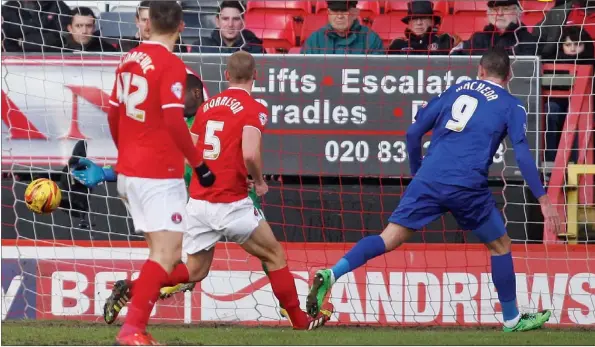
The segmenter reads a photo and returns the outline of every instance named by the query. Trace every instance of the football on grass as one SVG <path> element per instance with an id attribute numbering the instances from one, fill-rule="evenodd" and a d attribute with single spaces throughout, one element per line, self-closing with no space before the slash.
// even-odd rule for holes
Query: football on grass
<path id="1" fill-rule="evenodd" d="M 61 190 L 55 182 L 46 178 L 40 178 L 31 182 L 26 189 L 24 199 L 27 206 L 33 212 L 40 214 L 47 214 L 52 212 L 60 205 L 61 197 Z"/>

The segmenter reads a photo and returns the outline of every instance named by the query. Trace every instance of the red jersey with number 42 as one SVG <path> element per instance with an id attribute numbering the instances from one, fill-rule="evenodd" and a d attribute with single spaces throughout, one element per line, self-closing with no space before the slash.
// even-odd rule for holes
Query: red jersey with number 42
<path id="1" fill-rule="evenodd" d="M 245 90 L 238 88 L 231 88 L 207 100 L 198 110 L 191 132 L 199 137 L 196 147 L 210 169 L 216 176 L 216 180 L 213 186 L 206 188 L 200 186 L 195 174 L 190 185 L 190 198 L 217 203 L 228 203 L 240 200 L 248 196 L 247 182 L 246 181 L 248 173 L 243 159 L 242 142 L 243 128 L 252 127 L 262 132 L 268 119 L 268 111 L 262 104 L 258 102 Z"/>
<path id="2" fill-rule="evenodd" d="M 160 179 L 169 178 L 182 178 L 184 173 L 185 158 L 174 142 L 164 123 L 164 116 L 162 110 L 169 108 L 184 108 L 186 73 L 185 63 L 160 43 L 144 41 L 141 45 L 124 55 L 116 72 L 116 80 L 109 103 L 113 106 L 119 108 L 118 146 L 117 172 L 131 177 L 154 178 Z"/>

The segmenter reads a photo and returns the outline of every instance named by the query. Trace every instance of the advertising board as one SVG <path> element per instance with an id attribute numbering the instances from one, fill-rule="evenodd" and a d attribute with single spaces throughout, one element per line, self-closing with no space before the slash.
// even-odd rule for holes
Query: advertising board
<path id="1" fill-rule="evenodd" d="M 407 245 L 402 249 L 374 259 L 365 266 L 339 279 L 331 290 L 331 299 L 336 311 L 332 324 L 409 325 L 488 325 L 501 323 L 500 307 L 490 273 L 490 256 L 482 245 Z M 75 319 L 101 321 L 102 307 L 115 280 L 135 277 L 148 253 L 145 248 L 99 247 L 76 247 L 2 246 L 2 253 L 5 258 L 26 257 L 37 263 L 37 267 L 24 267 L 22 273 L 36 280 L 25 285 L 32 298 L 27 298 L 28 306 L 33 308 L 37 319 Z M 236 245 L 222 244 L 217 248 L 211 272 L 191 293 L 182 294 L 158 303 L 153 313 L 153 319 L 172 323 L 233 322 L 248 324 L 288 324 L 278 314 L 278 304 L 258 260 L 249 256 Z M 590 254 L 594 248 L 561 246 L 520 245 L 513 248 L 517 278 L 517 300 L 521 310 L 530 312 L 540 309 L 552 309 L 553 314 L 548 325 L 595 325 L 595 262 Z M 293 273 L 301 303 L 305 305 L 310 276 L 317 269 L 331 265 L 344 254 L 347 245 L 286 243 L 288 264 Z M 5 289 L 3 277 L 3 298 L 17 303 L 22 297 L 8 295 L 17 291 Z M 3 266 L 14 260 L 3 259 Z"/>
<path id="2" fill-rule="evenodd" d="M 265 55 L 256 57 L 259 74 L 252 95 L 268 108 L 269 120 L 264 141 L 264 172 L 272 174 L 332 176 L 396 176 L 409 175 L 405 134 L 419 108 L 452 85 L 476 77 L 478 57 L 413 57 Z M 62 165 L 69 157 L 76 139 L 84 138 L 89 141 L 89 155 L 105 163 L 113 163 L 118 154 L 109 134 L 106 116 L 109 94 L 114 84 L 117 61 L 114 57 L 89 56 L 67 59 L 47 56 L 42 59 L 33 57 L 19 58 L 3 57 L 2 72 L 2 132 L 2 147 L 6 149 L 2 161 L 5 170 L 10 165 L 43 167 Z M 536 159 L 538 144 L 536 133 L 539 128 L 536 112 L 539 108 L 539 61 L 535 58 L 517 58 L 513 64 L 513 78 L 509 87 L 511 92 L 522 100 L 529 114 L 527 136 Z M 224 74 L 226 56 L 188 54 L 183 57 L 189 69 L 200 74 L 211 96 L 226 88 Z M 507 143 L 502 143 L 494 157 L 491 176 L 517 177 L 514 155 Z M 429 147 L 429 136 L 424 139 L 424 148 Z"/>

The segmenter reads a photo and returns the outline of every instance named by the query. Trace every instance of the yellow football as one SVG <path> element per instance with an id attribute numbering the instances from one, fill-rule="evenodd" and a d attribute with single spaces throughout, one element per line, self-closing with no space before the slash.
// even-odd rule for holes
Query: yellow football
<path id="1" fill-rule="evenodd" d="M 27 206 L 33 212 L 40 214 L 47 214 L 53 212 L 60 205 L 61 199 L 61 190 L 55 182 L 46 178 L 40 178 L 31 182 L 26 189 L 24 199 Z"/>

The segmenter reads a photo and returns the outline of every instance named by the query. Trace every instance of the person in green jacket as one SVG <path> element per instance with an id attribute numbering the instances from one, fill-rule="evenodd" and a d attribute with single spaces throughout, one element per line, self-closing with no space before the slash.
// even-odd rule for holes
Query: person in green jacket
<path id="1" fill-rule="evenodd" d="M 357 19 L 359 15 L 359 11 L 356 7 L 358 1 L 327 1 L 328 5 L 328 10 L 329 24 L 310 35 L 302 47 L 301 54 L 370 54 L 385 55 L 382 41 L 378 34 L 366 27 L 361 25 Z"/>
<path id="2" fill-rule="evenodd" d="M 195 116 L 199 107 L 205 102 L 204 93 L 204 87 L 200 78 L 194 74 L 189 72 L 187 75 L 186 86 L 186 92 L 184 114 L 188 128 L 191 128 L 195 120 Z M 114 289 L 104 305 L 104 320 L 109 324 L 113 323 L 116 319 L 122 307 L 124 307 L 131 297 L 128 290 L 128 283 L 123 280 L 117 281 L 114 285 Z M 196 283 L 181 283 L 174 286 L 161 288 L 160 299 L 166 299 L 177 293 L 194 290 Z M 264 214 L 261 205 L 260 199 L 257 195 L 255 190 L 250 184 L 249 196 L 258 212 L 264 220 Z M 187 188 L 189 187 L 194 169 L 186 164 L 184 178 Z M 288 318 L 286 311 L 281 306 L 280 313 L 284 318 Z M 263 262 L 262 265 L 264 272 L 268 277 L 268 270 Z M 114 291 L 120 293 L 128 293 L 122 296 L 118 295 L 113 295 Z"/>

